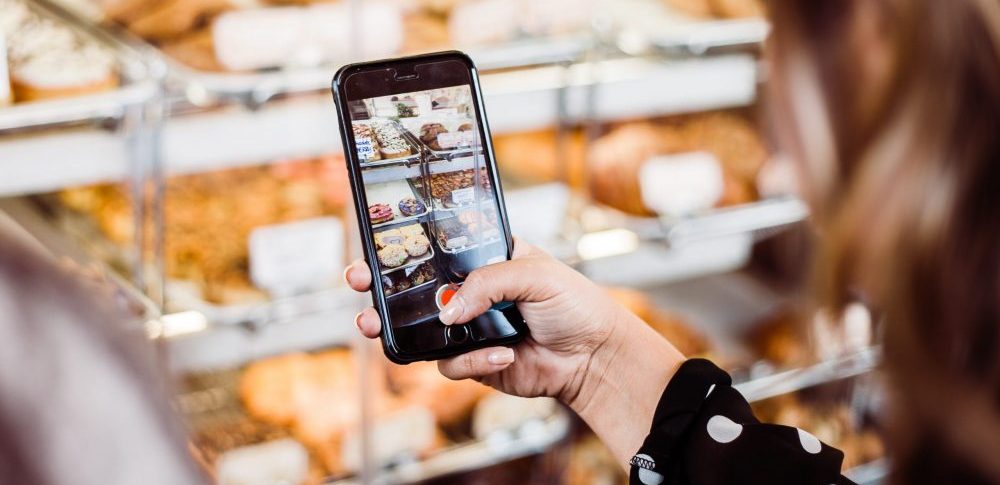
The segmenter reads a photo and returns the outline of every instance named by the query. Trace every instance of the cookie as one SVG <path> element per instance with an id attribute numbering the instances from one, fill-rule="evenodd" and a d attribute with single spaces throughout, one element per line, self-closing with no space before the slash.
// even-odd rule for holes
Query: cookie
<path id="1" fill-rule="evenodd" d="M 427 253 L 429 249 L 429 241 L 427 237 L 423 235 L 415 235 L 407 237 L 403 244 L 404 247 L 409 255 L 415 257 L 421 256 Z"/>
<path id="2" fill-rule="evenodd" d="M 388 268 L 395 268 L 403 265 L 409 257 L 406 249 L 400 244 L 390 244 L 377 251 L 377 257 L 382 265 Z"/>

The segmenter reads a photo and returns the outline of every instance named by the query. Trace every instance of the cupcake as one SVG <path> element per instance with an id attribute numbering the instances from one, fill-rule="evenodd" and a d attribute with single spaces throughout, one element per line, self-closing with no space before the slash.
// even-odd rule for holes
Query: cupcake
<path id="1" fill-rule="evenodd" d="M 377 251 L 377 257 L 382 265 L 388 268 L 395 268 L 404 264 L 408 258 L 408 254 L 403 245 L 397 244 L 389 244 L 382 249 Z"/>

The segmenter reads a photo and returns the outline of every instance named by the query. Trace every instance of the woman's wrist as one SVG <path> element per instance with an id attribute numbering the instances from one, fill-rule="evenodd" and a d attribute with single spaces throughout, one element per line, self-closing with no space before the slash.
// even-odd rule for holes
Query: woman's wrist
<path id="1" fill-rule="evenodd" d="M 595 350 L 580 373 L 579 388 L 566 404 L 585 420 L 588 424 L 608 446 L 623 465 L 639 447 L 647 434 L 657 405 L 665 387 L 685 358 L 676 348 L 637 317 L 622 308 L 620 317 L 614 322 L 608 336 Z"/>

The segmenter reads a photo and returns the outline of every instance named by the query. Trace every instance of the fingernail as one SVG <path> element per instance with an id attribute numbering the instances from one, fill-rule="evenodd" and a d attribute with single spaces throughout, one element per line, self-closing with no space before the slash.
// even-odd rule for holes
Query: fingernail
<path id="1" fill-rule="evenodd" d="M 451 325 L 461 316 L 464 310 L 464 301 L 459 295 L 455 295 L 451 300 L 444 308 L 441 312 L 439 318 L 444 325 Z"/>
<path id="2" fill-rule="evenodd" d="M 498 350 L 492 353 L 488 356 L 488 360 L 491 364 L 498 365 L 504 365 L 509 364 L 514 362 L 515 358 L 515 354 L 513 349 L 507 348 L 503 348 L 505 349 Z"/>
<path id="3" fill-rule="evenodd" d="M 361 317 L 363 312 L 358 312 L 354 318 L 354 324 L 359 331 L 363 330 L 362 329 L 361 325 L 360 320 Z"/>
<path id="4" fill-rule="evenodd" d="M 353 264 L 346 267 L 342 275 L 342 277 L 345 283 L 350 284 L 350 273 L 353 268 Z"/>

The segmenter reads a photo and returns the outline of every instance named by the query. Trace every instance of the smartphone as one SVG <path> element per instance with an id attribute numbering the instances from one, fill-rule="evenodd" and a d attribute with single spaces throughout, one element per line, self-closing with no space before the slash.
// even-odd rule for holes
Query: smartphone
<path id="1" fill-rule="evenodd" d="M 381 340 L 385 354 L 396 363 L 441 359 L 483 347 L 514 344 L 527 335 L 527 326 L 514 304 L 503 301 L 466 324 L 446 326 L 439 321 L 439 313 L 472 270 L 511 258 L 512 241 L 476 68 L 468 55 L 454 51 L 346 65 L 335 74 L 332 84 L 365 257 L 373 276 L 372 299 L 382 324 Z"/>

